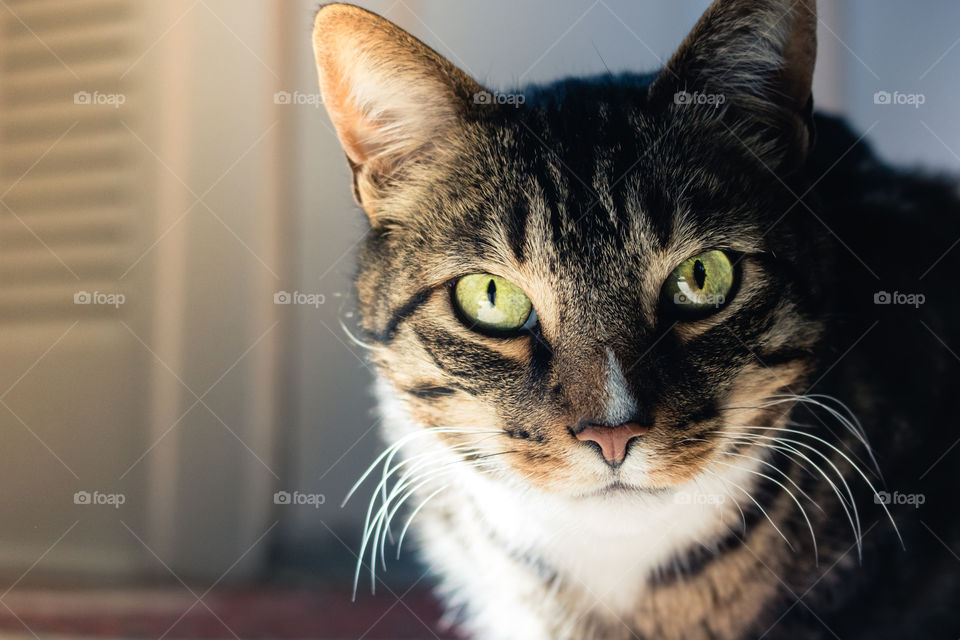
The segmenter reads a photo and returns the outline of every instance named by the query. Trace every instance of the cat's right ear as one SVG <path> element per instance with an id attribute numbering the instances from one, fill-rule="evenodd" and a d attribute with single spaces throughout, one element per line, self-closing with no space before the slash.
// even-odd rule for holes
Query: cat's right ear
<path id="1" fill-rule="evenodd" d="M 475 105 L 483 88 L 450 62 L 408 33 L 382 17 L 352 5 L 330 4 L 320 8 L 315 20 L 313 43 L 322 98 L 354 174 L 354 196 L 375 225 L 382 216 L 377 207 L 382 198 L 412 164 L 428 162 L 436 148 Z"/>

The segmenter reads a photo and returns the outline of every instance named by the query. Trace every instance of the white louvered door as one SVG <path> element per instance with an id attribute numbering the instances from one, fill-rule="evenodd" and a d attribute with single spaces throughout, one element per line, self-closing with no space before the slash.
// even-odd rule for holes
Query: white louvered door
<path id="1" fill-rule="evenodd" d="M 149 271 L 119 278 L 137 254 L 137 240 L 148 233 L 150 212 L 143 185 L 150 180 L 135 141 L 122 122 L 137 120 L 134 93 L 120 109 L 98 96 L 118 94 L 118 79 L 137 57 L 138 3 L 127 0 L 15 1 L 0 9 L 0 303 L 0 431 L 3 435 L 0 502 L 3 566 L 12 569 L 27 566 L 69 529 L 43 568 L 53 573 L 62 570 L 126 572 L 139 563 L 137 544 L 112 524 L 110 514 L 72 504 L 75 491 L 142 493 L 139 487 L 117 481 L 116 461 L 136 454 L 146 441 L 144 406 L 150 390 L 148 353 L 136 351 L 123 324 L 141 324 L 131 318 L 149 312 L 154 301 L 130 294 L 130 290 L 148 290 Z M 145 521 L 145 504 L 123 510 L 132 527 Z M 123 305 L 95 304 L 94 294 L 125 295 Z"/>
<path id="2" fill-rule="evenodd" d="M 43 556 L 31 576 L 78 571 L 123 576 L 166 571 L 153 554 L 182 575 L 219 576 L 268 526 L 272 483 L 273 373 L 276 339 L 271 291 L 281 288 L 274 206 L 277 156 L 275 78 L 263 65 L 277 64 L 269 6 L 234 8 L 228 1 L 143 3 L 136 0 L 5 0 L 0 7 L 0 570 L 15 575 Z M 121 508 L 74 504 L 77 491 L 124 495 Z M 238 106 L 222 105 L 229 75 L 246 72 L 249 80 L 237 89 Z M 245 562 L 254 567 L 265 548 L 252 552 Z"/>
<path id="3" fill-rule="evenodd" d="M 0 138 L 3 148 L 0 176 L 5 214 L 0 219 L 0 292 L 0 313 L 4 318 L 31 324 L 74 317 L 79 309 L 73 304 L 73 294 L 80 286 L 108 291 L 124 269 L 138 206 L 136 143 L 123 127 L 122 120 L 131 118 L 130 105 L 121 110 L 110 104 L 75 104 L 86 96 L 116 93 L 119 78 L 136 57 L 135 2 L 120 0 L 40 1 L 10 2 L 10 11 L 0 10 L 0 59 L 2 66 Z M 111 313 L 104 306 L 91 305 L 81 310 L 90 317 Z"/>

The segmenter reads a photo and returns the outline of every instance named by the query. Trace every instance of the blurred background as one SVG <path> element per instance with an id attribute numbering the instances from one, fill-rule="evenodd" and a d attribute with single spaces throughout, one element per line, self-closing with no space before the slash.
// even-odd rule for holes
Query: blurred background
<path id="1" fill-rule="evenodd" d="M 0 637 L 339 638 L 445 638 L 423 574 L 410 553 L 391 565 L 375 597 L 363 580 L 356 605 L 348 602 L 366 499 L 363 493 L 341 510 L 342 498 L 381 448 L 370 392 L 371 371 L 343 327 L 353 326 L 352 252 L 367 230 L 364 216 L 351 201 L 349 171 L 318 96 L 310 38 L 315 1 L 137 0 L 0 0 L 0 562 Z M 960 4 L 946 0 L 821 0 L 820 51 L 814 96 L 821 109 L 846 115 L 887 160 L 937 171 L 960 170 L 960 85 L 955 82 L 960 56 Z M 400 24 L 494 90 L 576 74 L 654 70 L 670 55 L 707 5 L 707 0 L 506 1 L 385 0 L 358 2 Z M 890 104 L 874 98 L 877 91 L 923 96 L 921 104 Z"/>

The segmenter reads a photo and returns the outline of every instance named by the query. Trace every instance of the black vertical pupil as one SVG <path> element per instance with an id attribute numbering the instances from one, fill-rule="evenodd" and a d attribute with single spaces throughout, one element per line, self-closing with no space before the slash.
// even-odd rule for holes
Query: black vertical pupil
<path id="1" fill-rule="evenodd" d="M 491 279 L 488 284 L 487 291 L 487 296 L 491 306 L 496 306 L 496 294 L 497 290 L 496 286 L 495 281 Z"/>
<path id="2" fill-rule="evenodd" d="M 703 289 L 707 274 L 705 267 L 701 260 L 696 260 L 693 269 L 693 276 L 699 289 Z"/>

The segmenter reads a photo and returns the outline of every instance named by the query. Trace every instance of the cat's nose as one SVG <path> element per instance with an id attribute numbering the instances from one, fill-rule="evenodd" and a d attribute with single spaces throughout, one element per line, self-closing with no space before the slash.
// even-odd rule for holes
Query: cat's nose
<path id="1" fill-rule="evenodd" d="M 649 427 L 641 425 L 636 422 L 628 422 L 613 427 L 590 424 L 575 434 L 577 439 L 584 442 L 593 442 L 599 445 L 604 458 L 610 465 L 618 465 L 624 460 L 628 444 L 631 440 L 644 434 L 649 431 Z"/>

